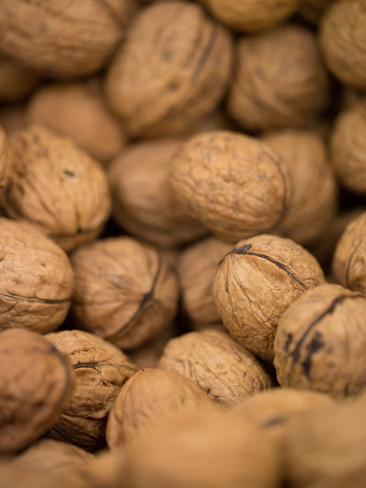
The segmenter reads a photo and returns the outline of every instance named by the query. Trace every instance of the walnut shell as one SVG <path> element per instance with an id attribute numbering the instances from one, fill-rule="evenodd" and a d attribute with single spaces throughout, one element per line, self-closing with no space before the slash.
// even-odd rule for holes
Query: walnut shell
<path id="1" fill-rule="evenodd" d="M 75 275 L 75 290 L 73 304 L 73 310 L 78 320 L 86 328 L 125 349 L 135 348 L 151 339 L 168 326 L 175 314 L 178 296 L 178 286 L 176 277 L 161 254 L 153 248 L 127 237 L 106 239 L 80 249 L 71 257 Z"/>
<path id="2" fill-rule="evenodd" d="M 230 76 L 232 57 L 231 39 L 225 29 L 207 17 L 200 6 L 193 3 L 178 1 L 158 2 L 142 10 L 133 23 L 126 41 L 112 62 L 107 78 L 106 86 L 107 94 L 111 106 L 122 118 L 129 134 L 133 136 L 149 136 L 170 135 L 187 132 L 196 121 L 216 108 L 225 91 Z"/>
<path id="3" fill-rule="evenodd" d="M 0 291 L 0 329 L 16 327 L 23 327 L 41 333 L 45 333 L 55 329 L 63 322 L 69 309 L 73 290 L 73 273 L 68 258 L 60 248 L 31 225 L 12 221 L 0 217 L 0 272 L 2 277 Z"/>
<path id="4" fill-rule="evenodd" d="M 12 160 L 9 149 L 9 145 L 8 138 L 5 133 L 2 127 L 0 125 L 0 194 L 4 192 L 8 187 L 10 182 L 10 178 L 12 170 Z"/>
<path id="5" fill-rule="evenodd" d="M 12 59 L 0 54 L 0 101 L 12 102 L 20 100 L 29 94 L 37 84 L 40 78 L 38 74 L 29 68 L 19 65 Z"/>
<path id="6" fill-rule="evenodd" d="M 168 370 L 175 371 L 195 383 L 206 392 L 215 401 L 227 407 L 232 407 L 240 403 L 245 398 L 261 390 L 271 388 L 271 379 L 257 359 L 242 346 L 236 343 L 227 333 L 208 329 L 200 332 L 192 332 L 173 339 L 169 341 L 159 362 L 160 367 Z"/>
<path id="7" fill-rule="evenodd" d="M 115 399 L 120 389 L 130 376 L 135 372 L 136 368 L 130 363 L 125 355 L 113 345 L 94 335 L 79 330 L 71 330 L 46 335 L 47 339 L 52 343 L 63 353 L 69 357 L 76 376 L 76 386 L 73 395 L 64 411 L 59 423 L 52 429 L 51 436 L 56 439 L 66 441 L 88 449 L 93 449 L 103 444 L 105 437 L 106 420 Z"/>
<path id="8" fill-rule="evenodd" d="M 204 391 L 192 382 L 174 371 L 147 368 L 139 371 L 129 380 L 119 393 L 108 418 L 107 431 L 107 443 L 110 448 L 115 448 L 122 445 L 126 441 L 130 441 L 152 425 L 160 422 L 167 417 L 174 415 L 182 409 L 191 407 L 197 409 L 211 404 L 209 398 Z"/>
<path id="9" fill-rule="evenodd" d="M 366 329 L 364 323 L 364 317 L 366 313 L 366 300 L 361 294 L 350 291 L 338 285 L 327 284 L 308 291 L 288 308 L 280 320 L 275 339 L 274 347 L 275 355 L 274 362 L 279 383 L 283 386 L 289 386 L 300 389 L 309 389 L 330 394 L 335 397 L 340 397 L 357 394 L 366 388 L 366 367 L 364 359 L 364 353 L 366 346 Z"/>
<path id="10" fill-rule="evenodd" d="M 15 329 L 0 331 L 0 356 L 1 360 L 0 385 L 1 418 L 0 423 L 0 455 L 10 454 L 24 448 L 39 437 L 57 422 L 71 395 L 74 381 L 72 369 L 67 358 L 43 337 L 37 334 L 24 329 Z"/>
<path id="11" fill-rule="evenodd" d="M 238 133 L 230 132 L 213 131 L 193 137 L 185 144 L 176 156 L 172 170 L 171 183 L 177 195 L 191 214 L 222 239 L 234 242 L 244 237 L 276 228 L 280 225 L 287 210 L 288 196 L 287 181 L 280 159 L 264 142 Z"/>
<path id="12" fill-rule="evenodd" d="M 366 90 L 366 66 L 365 61 L 366 39 L 366 4 L 365 0 L 337 0 L 329 9 L 324 17 L 320 34 L 320 42 L 327 67 L 342 83 L 362 90 Z"/>
<path id="13" fill-rule="evenodd" d="M 14 103 L 6 105 L 0 107 L 0 124 L 7 134 L 8 133 L 22 129 L 26 127 L 26 112 L 24 104 L 20 103 L 19 104 Z"/>
<path id="14" fill-rule="evenodd" d="M 67 488 L 90 488 L 91 485 L 87 483 L 79 473 L 68 471 L 55 473 L 36 468 L 20 467 L 15 463 L 3 462 L 3 465 L 0 465 L 0 486 L 6 488 L 12 487 L 41 488 L 63 488 L 67 485 Z"/>
<path id="15" fill-rule="evenodd" d="M 237 66 L 228 100 L 228 109 L 230 113 L 245 130 L 266 130 L 296 126 L 304 126 L 308 124 L 326 107 L 329 97 L 329 79 L 321 58 L 314 34 L 303 27 L 291 24 L 276 28 L 257 36 L 243 38 L 239 40 L 237 48 Z"/>
<path id="16" fill-rule="evenodd" d="M 111 205 L 107 177 L 97 162 L 75 145 L 72 141 L 58 136 L 46 129 L 39 126 L 32 126 L 21 131 L 12 133 L 9 138 L 9 143 L 13 167 L 11 184 L 4 198 L 3 205 L 8 217 L 32 222 L 67 251 L 81 244 L 96 239 L 109 215 Z"/>
<path id="17" fill-rule="evenodd" d="M 322 18 L 324 14 L 334 1 L 335 0 L 301 0 L 300 5 L 300 10 L 299 8 L 300 13 L 305 19 L 314 24 L 318 24 Z"/>
<path id="18" fill-rule="evenodd" d="M 252 352 L 264 359 L 272 359 L 274 335 L 281 316 L 296 299 L 307 290 L 323 283 L 324 277 L 322 270 L 313 256 L 301 246 L 290 240 L 270 235 L 260 235 L 249 239 L 239 242 L 225 258 L 218 269 L 214 284 L 214 295 L 218 311 L 226 327 L 234 338 Z"/>
<path id="19" fill-rule="evenodd" d="M 201 236 L 206 232 L 202 225 L 190 217 L 177 199 L 170 186 L 170 172 L 174 155 L 180 149 L 181 141 L 170 139 L 151 142 L 144 142 L 131 146 L 114 160 L 109 171 L 110 184 L 112 195 L 112 211 L 114 219 L 124 228 L 133 234 L 147 241 L 159 246 L 172 246 L 191 241 Z"/>
<path id="20" fill-rule="evenodd" d="M 47 0 L 40 0 L 36 2 L 25 0 L 3 0 L 0 13 L 0 48 L 2 52 L 13 57 L 21 63 L 49 74 L 56 77 L 74 77 L 91 73 L 96 71 L 102 67 L 120 40 L 130 13 L 131 7 L 130 0 L 107 0 L 101 1 L 85 0 L 81 2 L 74 0 L 58 0 L 54 3 Z"/>
<path id="21" fill-rule="evenodd" d="M 48 85 L 43 87 L 34 94 L 29 104 L 27 112 L 27 118 L 30 123 L 39 124 L 54 131 L 54 132 L 72 139 L 82 148 L 99 161 L 105 163 L 114 157 L 125 146 L 125 137 L 120 123 L 109 110 L 103 99 L 98 78 L 84 82 L 61 82 Z"/>

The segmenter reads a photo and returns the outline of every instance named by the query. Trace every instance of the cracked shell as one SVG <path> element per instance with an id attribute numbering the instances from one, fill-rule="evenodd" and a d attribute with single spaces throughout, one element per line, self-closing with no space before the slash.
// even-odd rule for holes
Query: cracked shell
<path id="1" fill-rule="evenodd" d="M 362 295 L 337 285 L 326 284 L 308 291 L 291 306 L 281 318 L 276 334 L 274 347 L 275 353 L 274 362 L 279 383 L 283 386 L 289 386 L 299 389 L 309 389 L 329 394 L 337 398 L 356 394 L 361 392 L 366 386 L 366 367 L 364 359 L 364 353 L 366 349 L 366 327 L 364 318 L 366 313 L 366 298 Z"/>
<path id="2" fill-rule="evenodd" d="M 271 235 L 261 235 L 239 242 L 225 258 L 221 264 L 216 275 L 214 286 L 214 296 L 218 311 L 226 327 L 234 338 L 252 352 L 264 359 L 272 359 L 274 335 L 281 316 L 292 303 L 307 290 L 324 283 L 324 275 L 319 265 L 314 257 L 302 247 L 291 240 Z"/>
<path id="3" fill-rule="evenodd" d="M 0 195 L 8 188 L 10 181 L 12 167 L 11 160 L 11 155 L 10 157 L 8 138 L 5 132 L 0 125 Z"/>

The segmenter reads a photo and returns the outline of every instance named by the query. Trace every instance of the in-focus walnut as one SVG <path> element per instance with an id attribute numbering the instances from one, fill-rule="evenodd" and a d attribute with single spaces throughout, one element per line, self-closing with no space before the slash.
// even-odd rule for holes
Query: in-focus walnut
<path id="1" fill-rule="evenodd" d="M 326 11 L 335 0 L 300 0 L 300 8 L 299 10 L 301 14 L 305 19 L 314 24 L 319 24 L 319 23 L 323 16 Z"/>
<path id="2" fill-rule="evenodd" d="M 203 235 L 206 231 L 202 225 L 190 217 L 185 209 L 177 199 L 170 185 L 170 174 L 173 158 L 181 145 L 181 141 L 170 139 L 151 142 L 144 142 L 131 146 L 118 157 L 113 162 L 109 171 L 109 177 L 112 195 L 112 211 L 114 219 L 124 228 L 133 234 L 147 241 L 159 246 L 172 246 L 191 241 Z"/>
<path id="3" fill-rule="evenodd" d="M 0 217 L 0 272 L 2 276 L 0 290 L 0 329 L 22 327 L 41 333 L 45 333 L 56 329 L 64 320 L 69 309 L 73 290 L 73 273 L 68 259 L 64 252 L 54 243 L 29 224 L 11 221 Z"/>
<path id="4" fill-rule="evenodd" d="M 129 36 L 112 63 L 107 78 L 107 95 L 112 108 L 121 116 L 128 132 L 133 136 L 153 136 L 183 133 L 190 130 L 192 125 L 202 117 L 216 108 L 226 89 L 231 71 L 232 49 L 230 36 L 224 28 L 207 17 L 201 7 L 189 2 L 171 1 L 169 2 L 158 2 L 142 10 L 135 20 L 129 32 Z"/>
<path id="5" fill-rule="evenodd" d="M 11 172 L 12 170 L 11 157 L 9 149 L 9 145 L 8 138 L 4 131 L 0 125 L 0 194 L 4 192 L 8 188 L 10 181 Z"/>
<path id="6" fill-rule="evenodd" d="M 13 57 L 23 64 L 45 72 L 52 76 L 64 78 L 88 74 L 96 71 L 104 65 L 120 40 L 132 10 L 131 4 L 132 0 L 106 0 L 102 2 L 90 0 L 79 1 L 75 0 L 58 0 L 54 3 L 47 0 L 40 0 L 30 2 L 26 0 L 3 0 L 1 5 L 0 18 L 0 47 L 1 51 Z"/>
<path id="7" fill-rule="evenodd" d="M 242 346 L 238 344 L 225 332 L 207 329 L 200 332 L 192 332 L 173 339 L 169 341 L 159 362 L 161 368 L 175 371 L 193 382 L 203 389 L 213 400 L 227 407 L 232 407 L 240 403 L 248 396 L 253 395 L 257 392 L 271 387 L 271 379 L 257 359 Z"/>
<path id="8" fill-rule="evenodd" d="M 71 257 L 75 275 L 75 288 L 73 309 L 78 320 L 84 327 L 122 348 L 136 348 L 154 337 L 168 326 L 175 314 L 178 296 L 178 286 L 176 277 L 161 254 L 153 248 L 128 237 L 124 238 L 112 238 L 100 241 L 80 249 Z"/>
<path id="9" fill-rule="evenodd" d="M 0 455 L 11 454 L 27 446 L 56 424 L 72 393 L 74 381 L 73 373 L 67 358 L 42 336 L 24 329 L 15 329 L 0 331 L 0 362 L 1 366 L 0 375 Z"/>
<path id="10" fill-rule="evenodd" d="M 331 139 L 331 154 L 333 163 L 341 182 L 350 190 L 365 195 L 366 193 L 366 99 L 364 99 L 356 105 L 342 112 L 336 121 L 335 127 Z"/>
<path id="11" fill-rule="evenodd" d="M 12 59 L 0 54 L 0 100 L 3 101 L 12 102 L 20 100 L 29 94 L 37 84 L 39 81 L 39 75 L 32 70 L 18 64 Z"/>
<path id="12" fill-rule="evenodd" d="M 104 224 L 109 216 L 111 204 L 107 177 L 99 164 L 70 140 L 56 135 L 47 129 L 37 126 L 32 126 L 23 130 L 12 133 L 9 138 L 9 146 L 13 167 L 10 186 L 4 197 L 3 205 L 6 213 L 9 217 L 34 223 L 46 234 L 53 239 L 63 248 L 68 251 L 81 244 L 94 240 L 101 231 Z"/>
<path id="13" fill-rule="evenodd" d="M 61 419 L 49 434 L 55 439 L 67 441 L 88 449 L 94 449 L 103 444 L 105 440 L 105 433 L 107 416 L 120 389 L 127 380 L 136 370 L 123 353 L 113 345 L 94 335 L 79 330 L 71 330 L 46 335 L 47 339 L 63 353 L 69 357 L 76 376 L 76 386 L 69 403 L 64 410 Z"/>
<path id="14" fill-rule="evenodd" d="M 325 228 L 335 216 L 337 203 L 337 188 L 334 174 L 332 168 L 327 159 L 327 152 L 325 143 L 319 135 L 312 131 L 287 130 L 273 133 L 264 139 L 281 158 L 285 166 L 290 183 L 289 207 L 281 227 L 282 233 L 296 241 L 305 244 L 313 241 L 324 233 Z"/>
<path id="15" fill-rule="evenodd" d="M 366 39 L 366 0 L 337 0 L 329 9 L 326 13 L 322 24 L 322 28 L 320 34 L 320 42 L 327 66 L 331 71 L 342 83 L 362 90 L 366 90 L 366 66 L 365 61 Z"/>
<path id="16" fill-rule="evenodd" d="M 210 230 L 225 240 L 235 242 L 245 237 L 274 229 L 280 225 L 287 210 L 288 200 L 288 184 L 281 160 L 271 148 L 262 141 L 238 133 L 230 132 L 212 131 L 194 137 L 184 144 L 174 160 L 171 178 L 171 182 L 178 197 L 193 216 L 199 220 Z"/>
<path id="17" fill-rule="evenodd" d="M 192 321 L 201 325 L 205 324 L 209 325 L 219 322 L 220 318 L 215 305 L 212 291 L 212 287 L 219 264 L 222 259 L 231 249 L 231 245 L 214 238 L 208 238 L 185 249 L 180 256 L 178 261 L 177 270 L 178 276 L 182 291 L 182 298 L 184 310 Z"/>
<path id="18" fill-rule="evenodd" d="M 30 123 L 39 124 L 56 132 L 72 139 L 81 147 L 99 161 L 106 163 L 115 156 L 125 146 L 125 137 L 120 123 L 109 110 L 104 101 L 98 79 L 93 79 L 86 82 L 55 83 L 44 87 L 37 91 L 30 101 L 27 113 L 27 118 Z"/>
<path id="19" fill-rule="evenodd" d="M 323 283 L 324 277 L 322 270 L 314 257 L 302 247 L 291 240 L 269 235 L 260 235 L 238 243 L 222 262 L 216 276 L 214 286 L 214 295 L 218 311 L 225 325 L 232 336 L 251 351 L 264 359 L 272 359 L 274 335 L 281 316 L 296 299 L 307 290 Z"/>
<path id="20" fill-rule="evenodd" d="M 266 130 L 296 126 L 304 126 L 308 124 L 326 107 L 329 96 L 329 79 L 321 58 L 314 34 L 303 27 L 295 25 L 285 25 L 257 36 L 244 38 L 239 41 L 237 49 L 237 67 L 228 100 L 228 108 L 230 113 L 240 124 L 243 128 L 253 130 Z"/>
<path id="21" fill-rule="evenodd" d="M 194 383 L 174 371 L 148 368 L 139 371 L 127 382 L 118 395 L 109 415 L 107 426 L 107 443 L 110 448 L 120 447 L 125 441 L 129 442 L 153 425 L 163 421 L 168 417 L 176 414 L 181 410 L 189 407 L 199 409 L 211 405 L 211 401 L 206 393 Z"/>
<path id="22" fill-rule="evenodd" d="M 275 339 L 274 347 L 275 355 L 274 362 L 279 383 L 283 386 L 289 386 L 299 389 L 309 389 L 330 394 L 335 397 L 340 397 L 357 394 L 366 388 L 366 365 L 364 359 L 364 353 L 366 346 L 366 327 L 364 318 L 366 313 L 366 298 L 359 293 L 353 292 L 338 285 L 325 284 L 308 291 L 289 307 L 280 320 Z"/>

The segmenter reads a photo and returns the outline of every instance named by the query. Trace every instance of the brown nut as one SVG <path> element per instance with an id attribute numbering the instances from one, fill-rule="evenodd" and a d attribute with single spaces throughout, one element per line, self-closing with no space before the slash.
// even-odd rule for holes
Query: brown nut
<path id="1" fill-rule="evenodd" d="M 320 55 L 314 34 L 303 27 L 295 25 L 285 25 L 257 36 L 244 38 L 239 41 L 237 49 L 237 66 L 228 100 L 228 108 L 230 113 L 244 129 L 255 130 L 266 130 L 296 126 L 304 126 L 308 124 L 326 107 L 329 96 L 329 83 L 328 76 Z"/>
<path id="2" fill-rule="evenodd" d="M 9 144 L 8 139 L 2 127 L 0 125 L 0 193 L 3 193 L 8 187 L 10 182 L 10 178 L 12 169 L 12 163 L 10 154 L 9 149 Z"/>
<path id="3" fill-rule="evenodd" d="M 366 329 L 364 325 L 364 319 L 366 312 L 366 300 L 361 294 L 353 292 L 338 285 L 327 284 L 308 291 L 288 308 L 280 320 L 275 339 L 274 347 L 275 355 L 274 362 L 279 383 L 283 386 L 289 386 L 300 389 L 309 389 L 330 394 L 335 397 L 340 397 L 357 394 L 366 387 L 366 366 L 364 360 L 364 353 L 366 346 Z"/>
<path id="4" fill-rule="evenodd" d="M 112 211 L 114 219 L 124 228 L 133 234 L 147 241 L 159 246 L 172 246 L 191 241 L 203 235 L 206 231 L 202 225 L 190 217 L 177 199 L 170 186 L 170 172 L 173 158 L 181 145 L 181 141 L 170 139 L 151 142 L 144 142 L 131 146 L 114 160 L 109 171 L 109 176 L 112 195 Z"/>
<path id="5" fill-rule="evenodd" d="M 104 65 L 121 38 L 127 21 L 130 15 L 131 5 L 131 0 L 106 0 L 102 2 L 96 2 L 92 0 L 84 0 L 82 3 L 76 0 L 58 0 L 50 3 L 49 0 L 40 0 L 30 2 L 26 0 L 3 0 L 0 13 L 0 47 L 1 51 L 26 65 L 48 73 L 49 75 L 57 77 L 74 77 L 91 73 L 96 71 Z"/>
<path id="6" fill-rule="evenodd" d="M 174 371 L 147 368 L 139 371 L 129 380 L 119 393 L 108 418 L 107 431 L 107 442 L 110 449 L 120 446 L 126 441 L 130 441 L 152 425 L 161 422 L 167 417 L 174 415 L 180 410 L 186 408 L 199 408 L 210 404 L 209 398 L 204 391 L 187 379 Z"/>
<path id="7" fill-rule="evenodd" d="M 301 0 L 300 5 L 300 10 L 299 8 L 300 13 L 305 19 L 314 24 L 318 24 L 322 18 L 324 14 L 334 1 L 335 0 Z"/>
<path id="8" fill-rule="evenodd" d="M 0 400 L 1 407 L 0 422 L 0 455 L 10 454 L 24 448 L 43 434 L 59 420 L 62 411 L 69 399 L 72 392 L 74 380 L 72 369 L 67 358 L 43 337 L 37 334 L 24 329 L 15 329 L 0 331 L 0 353 L 1 363 Z"/>
<path id="9" fill-rule="evenodd" d="M 176 156 L 172 170 L 171 182 L 177 195 L 189 212 L 209 229 L 223 239 L 234 242 L 244 237 L 277 228 L 281 223 L 287 210 L 288 198 L 288 183 L 280 159 L 264 142 L 238 133 L 214 131 L 193 137 L 187 142 Z"/>
<path id="10" fill-rule="evenodd" d="M 73 470 L 71 471 L 66 470 L 62 472 L 55 473 L 36 468 L 20 467 L 15 463 L 9 463 L 5 461 L 0 466 L 0 486 L 3 488 L 16 487 L 39 488 L 63 488 L 66 486 L 69 488 L 90 488 L 91 484 L 86 482 L 81 475 Z"/>
<path id="11" fill-rule="evenodd" d="M 261 235 L 239 242 L 225 258 L 220 266 L 215 279 L 214 288 L 214 295 L 218 311 L 226 327 L 234 338 L 252 352 L 264 359 L 272 359 L 274 335 L 281 316 L 296 299 L 307 290 L 323 283 L 324 277 L 322 270 L 313 256 L 301 246 L 290 240 L 270 235 Z"/>
<path id="12" fill-rule="evenodd" d="M 31 225 L 12 221 L 0 217 L 0 271 L 2 276 L 0 290 L 0 329 L 18 327 L 23 327 L 39 333 L 45 333 L 55 329 L 63 322 L 69 309 L 73 288 L 73 273 L 68 258 L 60 248 Z"/>
<path id="13" fill-rule="evenodd" d="M 151 339 L 168 326 L 175 314 L 178 296 L 177 278 L 161 254 L 153 248 L 127 237 L 106 239 L 80 249 L 71 257 L 75 275 L 75 290 L 73 302 L 73 310 L 80 323 L 86 328 L 122 348 L 135 348 Z"/>
<path id="14" fill-rule="evenodd" d="M 225 91 L 231 71 L 232 51 L 230 36 L 222 27 L 207 17 L 200 6 L 192 3 L 180 1 L 158 2 L 142 10 L 132 25 L 126 42 L 117 54 L 111 65 L 107 78 L 107 95 L 111 106 L 122 118 L 129 134 L 133 136 L 153 136 L 183 133 L 191 129 L 192 124 L 216 108 Z"/>
<path id="15" fill-rule="evenodd" d="M 12 59 L 0 54 L 0 101 L 12 102 L 20 100 L 29 94 L 37 84 L 39 81 L 39 75 L 31 69 L 18 64 Z"/>
<path id="16" fill-rule="evenodd" d="M 127 380 L 136 370 L 124 354 L 113 345 L 94 335 L 79 330 L 71 330 L 46 335 L 47 339 L 63 353 L 69 357 L 76 377 L 76 386 L 73 394 L 58 423 L 50 433 L 53 438 L 66 441 L 88 449 L 94 449 L 103 444 L 105 439 L 105 432 L 107 416 L 120 389 Z"/>
<path id="17" fill-rule="evenodd" d="M 159 362 L 160 367 L 168 370 L 175 371 L 195 383 L 201 388 L 215 401 L 227 407 L 232 407 L 240 403 L 248 396 L 253 395 L 257 392 L 271 387 L 271 379 L 257 359 L 242 346 L 238 344 L 225 332 L 207 329 L 200 332 L 192 332 L 173 339 L 169 341 Z"/>
<path id="18" fill-rule="evenodd" d="M 26 112 L 25 105 L 21 103 L 12 103 L 0 107 L 0 124 L 7 134 L 8 133 L 22 129 L 26 127 Z"/>
<path id="19" fill-rule="evenodd" d="M 81 244 L 96 239 L 109 215 L 111 205 L 107 177 L 99 164 L 71 141 L 60 137 L 40 126 L 32 126 L 21 131 L 12 133 L 8 139 L 13 167 L 10 186 L 4 197 L 3 207 L 9 217 L 34 223 L 46 234 L 53 239 L 64 249 L 68 251 Z"/>

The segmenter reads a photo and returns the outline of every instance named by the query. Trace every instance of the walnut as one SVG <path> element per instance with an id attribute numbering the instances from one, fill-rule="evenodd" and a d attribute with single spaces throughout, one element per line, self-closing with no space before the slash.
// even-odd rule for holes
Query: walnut
<path id="1" fill-rule="evenodd" d="M 11 454 L 25 447 L 57 423 L 63 409 L 67 403 L 72 392 L 74 380 L 72 371 L 68 359 L 43 337 L 26 329 L 13 329 L 0 332 L 1 381 L 0 386 L 1 413 L 0 428 L 0 454 Z"/>
<path id="2" fill-rule="evenodd" d="M 174 371 L 147 368 L 139 371 L 127 382 L 118 395 L 108 419 L 107 430 L 107 443 L 110 448 L 118 447 L 126 441 L 130 441 L 136 437 L 151 426 L 168 417 L 176 414 L 180 410 L 191 407 L 196 409 L 210 405 L 210 400 L 204 391 L 192 382 Z"/>
<path id="3" fill-rule="evenodd" d="M 249 395 L 253 395 L 260 390 L 270 388 L 271 384 L 271 379 L 257 359 L 242 346 L 236 343 L 230 336 L 223 332 L 208 329 L 200 332 L 192 332 L 173 339 L 169 341 L 159 362 L 159 367 L 177 372 L 190 380 L 206 391 L 213 400 L 227 407 L 232 407 L 240 403 Z"/>
<path id="4" fill-rule="evenodd" d="M 364 91 L 366 88 L 366 67 L 364 59 L 366 46 L 366 38 L 365 34 L 366 26 L 366 4 L 365 0 L 337 0 L 329 9 L 324 17 L 320 34 L 320 42 L 327 66 L 331 71 L 342 83 Z"/>
<path id="5" fill-rule="evenodd" d="M 314 24 L 319 24 L 324 14 L 334 1 L 335 0 L 301 0 L 300 5 L 300 12 L 303 17 L 310 22 Z"/>
<path id="6" fill-rule="evenodd" d="M 68 259 L 64 252 L 54 243 L 29 224 L 15 222 L 4 218 L 0 218 L 0 271 L 2 277 L 0 291 L 0 329 L 16 327 L 23 327 L 41 333 L 45 333 L 55 329 L 63 322 L 69 309 L 73 288 L 73 273 Z"/>
<path id="7" fill-rule="evenodd" d="M 38 74 L 29 68 L 19 65 L 12 59 L 0 54 L 0 101 L 12 102 L 20 100 L 27 96 L 34 88 L 38 83 L 40 78 Z"/>
<path id="8" fill-rule="evenodd" d="M 170 186 L 170 171 L 173 157 L 180 148 L 181 142 L 171 139 L 150 142 L 144 142 L 131 146 L 112 162 L 109 174 L 112 198 L 113 217 L 121 226 L 133 234 L 147 241 L 159 246 L 172 246 L 191 241 L 201 236 L 206 232 L 202 225 L 191 218 L 179 202 Z"/>
<path id="9" fill-rule="evenodd" d="M 225 258 L 220 266 L 215 279 L 214 288 L 214 295 L 218 311 L 226 327 L 234 338 L 252 352 L 264 359 L 272 359 L 274 335 L 281 316 L 294 301 L 307 290 L 323 283 L 324 277 L 322 270 L 313 256 L 301 246 L 290 240 L 270 235 L 261 235 L 239 242 Z"/>
<path id="10" fill-rule="evenodd" d="M 72 259 L 75 275 L 75 290 L 73 304 L 74 313 L 82 326 L 122 348 L 135 348 L 154 337 L 169 325 L 175 314 L 178 295 L 177 278 L 161 254 L 153 248 L 130 238 L 123 237 L 103 240 L 82 248 L 75 252 Z"/>
<path id="11" fill-rule="evenodd" d="M 47 0 L 40 0 L 29 2 L 29 0 L 3 0 L 1 5 L 0 18 L 0 50 L 13 57 L 21 63 L 56 77 L 74 77 L 91 73 L 96 71 L 104 65 L 120 40 L 131 12 L 131 0 L 105 0 L 101 2 L 90 0 L 79 1 L 75 0 L 58 0 L 54 3 Z"/>
<path id="12" fill-rule="evenodd" d="M 106 163 L 116 155 L 125 145 L 125 137 L 121 125 L 107 107 L 102 96 L 100 84 L 98 79 L 93 79 L 86 82 L 59 82 L 43 87 L 34 94 L 29 104 L 27 112 L 27 118 L 30 123 L 40 124 L 47 128 L 51 129 L 56 133 L 66 136 L 72 139 L 82 148 L 99 161 Z"/>
<path id="13" fill-rule="evenodd" d="M 9 145 L 8 138 L 0 125 L 0 193 L 2 193 L 8 188 L 10 181 L 10 177 L 12 169 L 12 164 L 11 157 L 9 149 Z"/>
<path id="14" fill-rule="evenodd" d="M 78 245 L 93 240 L 100 232 L 110 213 L 110 198 L 107 177 L 96 161 L 75 145 L 72 141 L 58 136 L 46 129 L 39 126 L 32 126 L 21 131 L 12 133 L 9 138 L 9 143 L 13 167 L 11 184 L 4 198 L 3 206 L 8 216 L 20 220 L 26 220 L 33 223 L 66 250 L 70 250 Z"/>
<path id="15" fill-rule="evenodd" d="M 276 228 L 280 225 L 287 210 L 288 200 L 288 184 L 281 160 L 264 142 L 238 133 L 230 132 L 213 131 L 193 137 L 182 148 L 175 158 L 171 178 L 171 183 L 178 197 L 191 214 L 222 239 L 234 242 L 244 237 Z"/>
<path id="16" fill-rule="evenodd" d="M 127 380 L 136 370 L 124 354 L 113 345 L 94 335 L 79 330 L 71 330 L 46 335 L 47 339 L 52 343 L 63 353 L 69 357 L 76 376 L 76 389 L 59 422 L 52 430 L 51 436 L 56 439 L 67 441 L 88 449 L 94 449 L 103 444 L 105 438 L 106 418 L 120 389 Z"/>
<path id="17" fill-rule="evenodd" d="M 5 488 L 12 487 L 41 488 L 63 488 L 67 485 L 67 488 L 90 488 L 92 485 L 85 480 L 78 473 L 67 471 L 55 473 L 51 471 L 46 472 L 39 468 L 19 467 L 17 464 L 4 462 L 0 467 L 0 486 Z"/>
<path id="18" fill-rule="evenodd" d="M 178 1 L 158 2 L 142 10 L 131 27 L 128 38 L 112 62 L 108 73 L 106 85 L 107 95 L 112 108 L 121 116 L 128 133 L 132 136 L 146 136 L 171 135 L 188 131 L 195 122 L 215 108 L 224 94 L 230 76 L 232 56 L 231 38 L 225 29 L 207 17 L 200 6 L 193 3 Z"/>
<path id="19" fill-rule="evenodd" d="M 335 397 L 341 397 L 356 394 L 366 388 L 366 366 L 364 360 L 364 351 L 366 347 L 366 330 L 364 324 L 364 317 L 366 313 L 366 298 L 359 293 L 355 293 L 340 286 L 327 284 L 308 291 L 288 308 L 280 320 L 275 339 L 274 347 L 275 355 L 274 362 L 279 383 L 283 386 L 290 386 L 300 389 L 310 389 L 329 394 Z"/>
<path id="20" fill-rule="evenodd" d="M 25 128 L 26 126 L 26 111 L 24 103 L 13 103 L 6 105 L 0 107 L 0 124 L 4 130 L 8 133 Z"/>
<path id="21" fill-rule="evenodd" d="M 329 96 L 329 79 L 321 58 L 314 34 L 305 28 L 292 24 L 279 27 L 254 37 L 245 37 L 239 40 L 237 48 L 237 66 L 228 100 L 228 108 L 230 113 L 245 130 L 265 130 L 295 126 L 304 126 L 310 123 L 327 105 Z"/>

